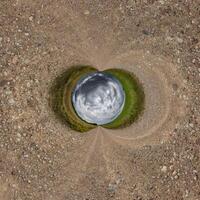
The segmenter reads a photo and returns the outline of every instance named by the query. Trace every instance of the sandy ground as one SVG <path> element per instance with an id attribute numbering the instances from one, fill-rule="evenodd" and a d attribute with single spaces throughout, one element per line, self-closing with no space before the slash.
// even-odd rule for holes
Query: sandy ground
<path id="1" fill-rule="evenodd" d="M 49 0 L 0 0 L 0 7 L 0 178 L 0 200 L 148 200 L 200 200 L 200 194 L 200 60 L 200 1 L 196 0 L 158 0 L 90 0 L 85 1 Z M 127 69 L 135 73 L 144 85 L 146 100 L 146 107 L 144 112 L 136 123 L 126 129 L 114 131 L 101 128 L 97 128 L 86 134 L 80 134 L 71 130 L 64 124 L 58 120 L 49 105 L 49 90 L 56 77 L 69 67 L 78 64 L 89 64 L 100 69 L 116 67 Z"/>

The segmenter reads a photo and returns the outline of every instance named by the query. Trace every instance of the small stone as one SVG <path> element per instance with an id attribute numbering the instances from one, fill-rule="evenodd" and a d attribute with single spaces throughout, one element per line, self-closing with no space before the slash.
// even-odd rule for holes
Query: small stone
<path id="1" fill-rule="evenodd" d="M 12 64 L 14 64 L 14 65 L 18 63 L 18 57 L 15 55 L 12 60 Z"/>
<path id="2" fill-rule="evenodd" d="M 29 59 L 25 59 L 23 63 L 25 64 L 29 64 L 30 62 L 30 60 Z"/>
<path id="3" fill-rule="evenodd" d="M 91 13 L 87 10 L 85 10 L 84 13 L 85 15 L 89 15 Z"/>
<path id="4" fill-rule="evenodd" d="M 164 0 L 160 0 L 159 3 L 163 5 L 165 3 Z"/>
<path id="5" fill-rule="evenodd" d="M 177 63 L 181 64 L 179 63 L 181 63 L 181 59 L 179 57 L 177 60 Z"/>
<path id="6" fill-rule="evenodd" d="M 193 128 L 194 126 L 194 124 L 193 123 L 189 123 L 189 126 Z"/>
<path id="7" fill-rule="evenodd" d="M 178 43 L 183 43 L 183 39 L 181 38 L 176 38 Z"/>
<path id="8" fill-rule="evenodd" d="M 177 175 L 177 171 L 173 171 L 172 175 L 175 176 Z"/>
<path id="9" fill-rule="evenodd" d="M 167 41 L 172 41 L 174 39 L 172 37 L 168 36 L 166 38 Z"/>
<path id="10" fill-rule="evenodd" d="M 17 133 L 17 137 L 21 137 L 21 134 L 19 133 Z"/>
<path id="11" fill-rule="evenodd" d="M 161 169 L 161 172 L 166 173 L 167 171 L 167 166 L 163 166 Z"/>
<path id="12" fill-rule="evenodd" d="M 14 105 L 15 104 L 15 100 L 13 99 L 9 99 L 8 102 L 10 105 Z"/>
<path id="13" fill-rule="evenodd" d="M 30 87 L 31 85 L 31 83 L 29 82 L 27 82 L 27 87 Z"/>
<path id="14" fill-rule="evenodd" d="M 176 175 L 175 174 L 174 179 L 178 179 L 178 176 Z"/>
<path id="15" fill-rule="evenodd" d="M 33 21 L 33 16 L 30 16 L 29 19 L 29 21 Z"/>
<path id="16" fill-rule="evenodd" d="M 187 84 L 188 81 L 185 79 L 183 81 L 184 84 Z"/>
<path id="17" fill-rule="evenodd" d="M 197 21 L 194 19 L 190 22 L 192 22 L 192 24 L 196 24 Z"/>

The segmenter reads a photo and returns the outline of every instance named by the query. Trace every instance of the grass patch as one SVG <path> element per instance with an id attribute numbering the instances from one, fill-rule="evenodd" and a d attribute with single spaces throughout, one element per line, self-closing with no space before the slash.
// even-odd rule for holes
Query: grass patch
<path id="1" fill-rule="evenodd" d="M 51 89 L 51 95 L 50 104 L 52 108 L 57 115 L 58 118 L 62 120 L 62 122 L 67 124 L 70 128 L 80 132 L 85 132 L 91 130 L 91 129 L 96 127 L 96 125 L 90 124 L 84 121 L 80 118 L 79 118 L 74 109 L 72 103 L 72 92 L 76 85 L 78 80 L 89 73 L 97 71 L 95 68 L 88 66 L 74 66 L 69 69 L 56 79 Z"/>
<path id="2" fill-rule="evenodd" d="M 118 79 L 121 83 L 123 87 L 125 94 L 125 102 L 124 107 L 121 113 L 115 120 L 110 123 L 103 125 L 103 127 L 111 129 L 122 128 L 126 127 L 130 125 L 136 120 L 137 120 L 141 112 L 143 111 L 144 107 L 144 102 L 145 98 L 143 88 L 141 84 L 139 82 L 135 75 L 125 70 L 119 69 L 109 69 L 104 71 L 105 72 L 112 75 Z"/>
<path id="3" fill-rule="evenodd" d="M 81 132 L 86 132 L 96 127 L 96 125 L 88 123 L 81 119 L 77 114 L 73 106 L 72 101 L 72 93 L 78 81 L 83 77 L 98 70 L 94 68 L 89 66 L 74 66 L 69 69 L 56 79 L 51 89 L 51 93 L 50 104 L 57 116 L 62 122 L 67 124 L 71 129 Z M 137 120 L 144 108 L 144 102 L 145 100 L 143 88 L 136 77 L 131 73 L 125 70 L 119 69 L 110 69 L 103 71 L 113 76 L 121 82 L 123 89 L 125 93 L 125 102 L 124 107 L 120 115 L 113 121 L 109 123 L 101 126 L 110 129 L 114 129 L 127 127 Z"/>

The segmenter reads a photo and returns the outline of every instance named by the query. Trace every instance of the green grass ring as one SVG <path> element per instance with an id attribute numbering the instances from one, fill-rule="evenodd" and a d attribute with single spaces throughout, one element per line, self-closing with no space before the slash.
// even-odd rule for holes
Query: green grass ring
<path id="1" fill-rule="evenodd" d="M 110 69 L 103 71 L 110 74 L 116 77 L 121 83 L 123 87 L 125 94 L 125 102 L 124 107 L 121 113 L 115 120 L 110 123 L 103 125 L 103 127 L 111 129 L 122 128 L 129 126 L 138 119 L 139 116 L 144 109 L 144 103 L 145 97 L 143 88 L 136 76 L 134 74 L 122 69 Z"/>
<path id="2" fill-rule="evenodd" d="M 76 66 L 69 69 L 56 79 L 55 83 L 51 89 L 51 104 L 54 111 L 61 120 L 65 123 L 72 129 L 79 132 L 86 132 L 96 127 L 96 125 L 88 123 L 80 118 L 77 114 L 73 106 L 72 101 L 72 94 L 79 80 L 90 73 L 99 71 L 93 67 L 89 66 Z M 110 129 L 124 128 L 130 125 L 137 120 L 144 108 L 144 100 L 145 100 L 143 88 L 139 81 L 135 76 L 135 75 L 125 70 L 119 69 L 109 69 L 102 72 L 107 73 L 113 76 L 120 81 L 121 84 L 125 93 L 125 103 L 122 111 L 120 115 L 114 120 L 110 123 L 101 126 Z"/>
<path id="3" fill-rule="evenodd" d="M 74 109 L 72 103 L 71 99 L 72 97 L 72 92 L 77 83 L 78 80 L 83 77 L 89 73 L 91 73 L 97 71 L 95 68 L 88 66 L 77 66 L 71 68 L 64 73 L 59 77 L 57 78 L 56 83 L 52 88 L 51 93 L 52 91 L 52 97 L 51 104 L 53 108 L 54 111 L 61 120 L 66 123 L 72 129 L 81 132 L 86 132 L 96 127 L 96 125 L 90 124 L 84 121 L 80 118 L 79 118 Z"/>

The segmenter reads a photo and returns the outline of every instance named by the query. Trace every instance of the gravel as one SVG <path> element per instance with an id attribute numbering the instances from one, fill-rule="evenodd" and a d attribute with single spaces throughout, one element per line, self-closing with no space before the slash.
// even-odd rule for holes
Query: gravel
<path id="1" fill-rule="evenodd" d="M 60 0 L 56 1 L 42 0 L 28 1 L 12 0 L 0 1 L 0 200 L 29 200 L 42 199 L 65 200 L 86 199 L 151 200 L 200 199 L 200 136 L 200 100 L 200 26 L 199 1 L 156 1 L 152 0 L 136 1 L 66 1 Z M 166 65 L 159 68 L 167 78 L 166 83 L 163 78 L 159 85 L 170 85 L 170 90 L 162 89 L 177 102 L 170 102 L 172 110 L 165 123 L 146 139 L 126 140 L 115 136 L 125 137 L 126 131 L 115 134 L 101 129 L 85 134 L 80 134 L 71 130 L 55 116 L 49 105 L 49 91 L 54 80 L 69 66 L 80 64 L 93 65 L 100 68 L 110 68 L 110 63 L 121 62 L 120 66 L 127 66 L 127 62 L 141 65 L 141 72 L 146 70 L 143 64 L 148 63 L 155 65 L 160 58 L 164 58 Z M 118 185 L 116 181 L 119 173 L 122 180 Z M 184 106 L 177 104 L 179 97 Z M 173 63 L 173 68 L 168 68 L 168 63 Z M 180 74 L 181 82 L 175 83 Z M 149 86 L 155 82 L 149 80 Z M 177 76 L 172 69 L 178 71 Z M 152 87 L 152 92 L 158 87 Z"/>

